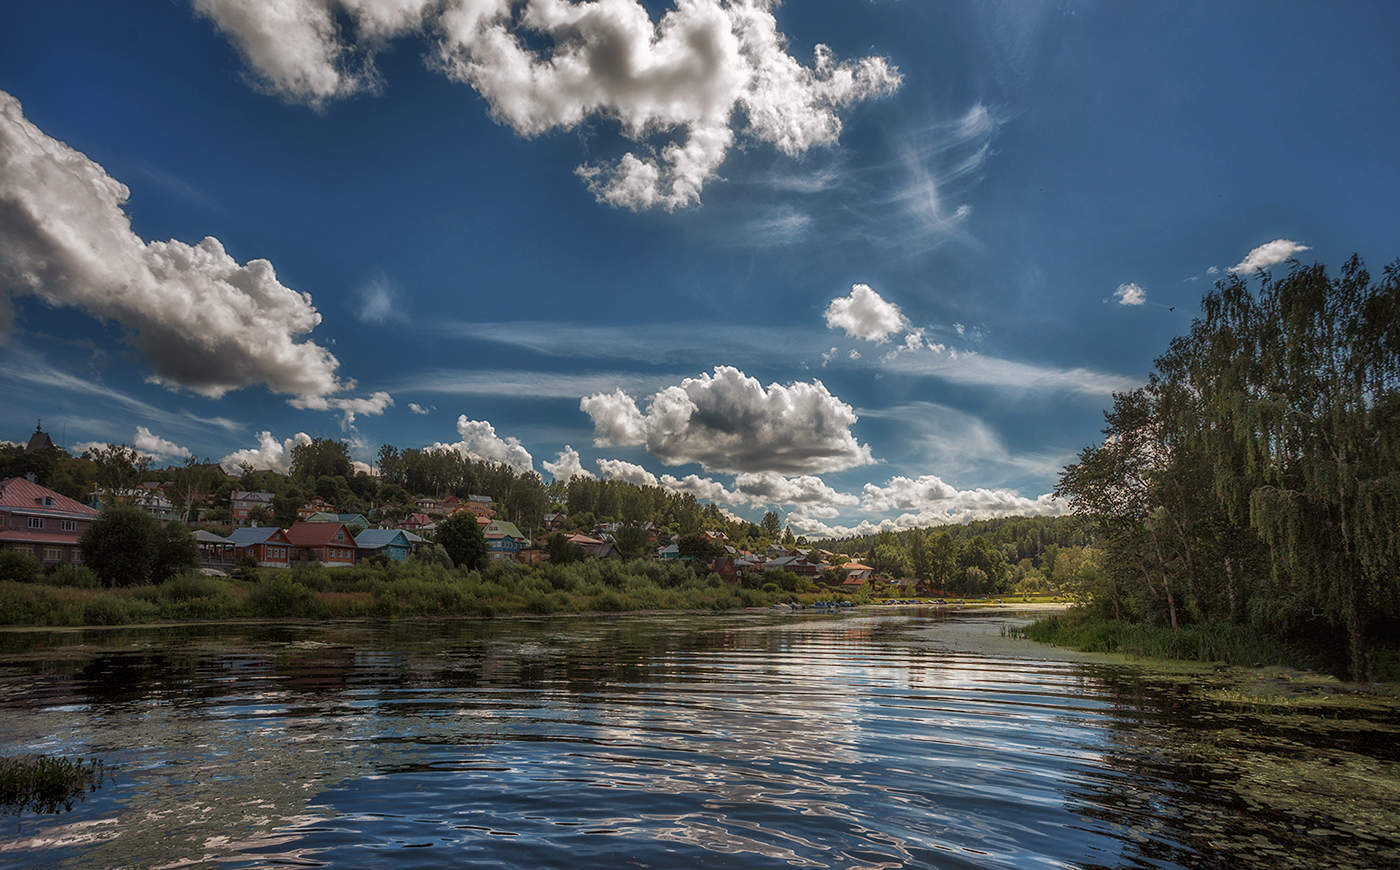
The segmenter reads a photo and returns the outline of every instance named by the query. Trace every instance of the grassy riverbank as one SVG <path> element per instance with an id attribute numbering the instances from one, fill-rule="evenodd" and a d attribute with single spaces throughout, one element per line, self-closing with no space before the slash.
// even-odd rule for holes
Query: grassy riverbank
<path id="1" fill-rule="evenodd" d="M 1318 651 L 1302 645 L 1287 644 L 1272 636 L 1245 625 L 1216 623 L 1183 627 L 1176 630 L 1146 623 L 1131 623 L 1099 618 L 1076 609 L 1041 618 L 1027 625 L 1008 629 L 1010 635 L 1083 652 L 1114 653 L 1141 659 L 1219 663 L 1245 667 L 1272 666 L 1306 670 L 1329 671 L 1336 669 L 1337 664 Z M 1376 679 L 1387 682 L 1400 681 L 1400 651 L 1392 648 L 1375 650 Z"/>
<path id="2" fill-rule="evenodd" d="M 124 625 L 150 622 L 250 618 L 377 618 L 433 616 L 476 616 L 653 610 L 721 611 L 793 601 L 846 600 L 858 604 L 871 602 L 869 597 L 767 582 L 757 589 L 728 584 L 715 575 L 697 576 L 686 566 L 649 561 L 625 562 L 602 560 L 568 565 L 530 567 L 504 562 L 495 562 L 478 572 L 414 561 L 331 570 L 317 567 L 257 571 L 237 580 L 185 574 L 161 585 L 108 589 L 81 582 L 77 585 L 0 582 L 0 624 L 41 626 Z"/>

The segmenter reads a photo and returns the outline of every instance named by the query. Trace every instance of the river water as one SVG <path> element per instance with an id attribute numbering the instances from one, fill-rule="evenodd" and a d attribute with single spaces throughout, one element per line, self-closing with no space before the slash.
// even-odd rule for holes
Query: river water
<path id="1" fill-rule="evenodd" d="M 1182 754 L 1210 734 L 1255 725 L 1200 708 L 1175 682 L 1155 682 L 1138 670 L 1062 660 L 1054 650 L 999 637 L 1008 616 L 893 611 L 834 615 L 639 616 L 367 624 L 211 625 L 83 632 L 0 632 L 0 755 L 35 752 L 101 757 L 113 775 L 68 813 L 0 818 L 0 866 L 219 866 L 796 867 L 1320 866 L 1384 866 L 1399 853 L 1384 828 L 1395 807 L 1381 804 L 1381 832 L 1360 830 L 1334 806 L 1298 809 L 1241 792 L 1245 761 Z M 1289 733 L 1285 752 L 1311 740 L 1384 778 L 1394 773 L 1395 734 L 1363 722 L 1339 738 Z"/>

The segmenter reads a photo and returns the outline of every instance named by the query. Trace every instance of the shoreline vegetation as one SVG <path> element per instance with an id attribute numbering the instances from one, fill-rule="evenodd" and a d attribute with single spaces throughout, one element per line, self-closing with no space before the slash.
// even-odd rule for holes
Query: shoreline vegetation
<path id="1" fill-rule="evenodd" d="M 1288 669 L 1321 678 L 1342 680 L 1347 676 L 1345 662 L 1338 660 L 1335 648 L 1286 641 L 1246 624 L 1210 623 L 1172 627 L 1105 618 L 1088 609 L 1077 607 L 1041 617 L 1026 625 L 1006 628 L 1007 636 L 1080 652 L 1124 657 L 1130 663 L 1158 667 L 1182 662 L 1205 666 L 1227 666 L 1244 669 Z M 1400 647 L 1374 647 L 1374 682 L 1400 683 Z"/>
<path id="2" fill-rule="evenodd" d="M 155 585 L 106 588 L 81 572 L 51 574 L 47 583 L 0 582 L 0 616 L 6 626 L 85 627 L 241 619 L 324 619 L 503 616 L 657 611 L 716 612 L 794 604 L 808 606 L 821 602 L 876 604 L 896 597 L 869 590 L 853 593 L 830 590 L 785 572 L 776 572 L 757 588 L 732 584 L 714 574 L 698 575 L 687 565 L 646 560 L 601 560 L 534 567 L 496 560 L 475 571 L 415 560 L 401 562 L 330 569 L 314 566 L 250 571 L 229 579 L 189 573 Z"/>
<path id="3" fill-rule="evenodd" d="M 46 755 L 0 757 L 0 812 L 16 816 L 27 813 L 40 814 L 54 814 L 72 809 L 75 802 L 83 801 L 86 794 L 101 787 L 108 774 L 104 762 L 98 758 L 86 759 Z"/>

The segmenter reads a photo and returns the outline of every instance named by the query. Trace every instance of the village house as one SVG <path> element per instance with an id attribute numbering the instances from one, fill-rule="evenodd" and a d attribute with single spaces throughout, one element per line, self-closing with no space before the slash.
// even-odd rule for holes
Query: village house
<path id="1" fill-rule="evenodd" d="M 365 529 L 354 536 L 358 551 L 358 558 L 362 559 L 377 555 L 383 555 L 394 561 L 402 561 L 408 559 L 411 553 L 411 544 L 404 531 L 394 529 Z"/>
<path id="2" fill-rule="evenodd" d="M 277 527 L 244 527 L 234 529 L 228 537 L 235 544 L 235 555 L 237 560 L 242 560 L 246 554 L 250 554 L 257 565 L 261 567 L 288 567 L 291 561 L 292 545 L 285 532 Z"/>
<path id="3" fill-rule="evenodd" d="M 369 527 L 370 523 L 362 514 L 352 513 L 317 512 L 304 518 L 304 522 L 338 522 L 343 523 L 356 533 Z"/>
<path id="4" fill-rule="evenodd" d="M 47 565 L 82 562 L 78 546 L 79 539 L 98 515 L 97 511 L 55 491 L 39 485 L 27 477 L 14 477 L 0 482 L 0 546 L 29 553 Z"/>
<path id="5" fill-rule="evenodd" d="M 159 484 L 151 483 L 144 483 L 135 488 L 104 493 L 95 489 L 88 505 L 98 511 L 114 505 L 104 503 L 103 496 L 107 496 L 106 501 L 131 505 L 163 522 L 170 521 L 174 516 L 174 509 L 172 503 L 165 495 Z"/>
<path id="6" fill-rule="evenodd" d="M 230 494 L 230 509 L 232 524 L 241 526 L 248 525 L 250 514 L 261 507 L 271 513 L 272 507 L 273 494 L 268 492 L 235 491 Z"/>
<path id="7" fill-rule="evenodd" d="M 297 513 L 298 519 L 305 521 L 313 521 L 310 519 L 314 514 L 323 513 L 335 514 L 336 510 L 335 506 L 318 496 L 314 497 L 297 509 Z"/>
<path id="8" fill-rule="evenodd" d="M 518 553 L 530 544 L 529 539 L 511 522 L 493 520 L 483 531 L 490 557 L 498 559 L 515 559 Z"/>
<path id="9" fill-rule="evenodd" d="M 613 542 L 578 534 L 572 534 L 567 536 L 566 540 L 580 549 L 587 558 L 604 558 L 621 556 Z"/>
<path id="10" fill-rule="evenodd" d="M 226 570 L 233 568 L 236 564 L 236 546 L 233 540 L 202 529 L 192 533 L 199 550 L 199 568 Z"/>
<path id="11" fill-rule="evenodd" d="M 565 525 L 566 519 L 565 514 L 557 512 L 553 512 L 544 514 L 544 528 L 551 531 L 559 529 Z"/>
<path id="12" fill-rule="evenodd" d="M 292 547 L 292 562 L 320 564 L 325 567 L 347 567 L 353 565 L 356 559 L 357 546 L 354 537 L 344 523 L 334 522 L 313 523 L 309 522 L 296 522 L 286 532 L 286 536 Z"/>
<path id="13" fill-rule="evenodd" d="M 433 526 L 434 524 L 430 517 L 422 513 L 412 513 L 399 522 L 397 528 L 409 531 L 419 531 Z"/>
<path id="14" fill-rule="evenodd" d="M 495 510 L 492 506 L 491 496 L 471 495 L 468 499 L 455 508 L 454 513 L 458 511 L 468 511 L 479 517 L 484 517 L 489 520 L 494 519 L 497 515 Z"/>
<path id="15" fill-rule="evenodd" d="M 861 563 L 852 561 L 840 565 L 839 570 L 844 571 L 848 579 L 854 577 L 861 580 L 865 580 L 869 579 L 873 571 L 872 567 Z"/>

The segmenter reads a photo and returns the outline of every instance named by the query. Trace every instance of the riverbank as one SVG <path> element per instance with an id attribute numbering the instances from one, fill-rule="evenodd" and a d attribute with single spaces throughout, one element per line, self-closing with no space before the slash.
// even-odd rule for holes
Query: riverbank
<path id="1" fill-rule="evenodd" d="M 1166 627 L 1101 619 L 1073 610 L 1047 615 L 1026 624 L 1006 627 L 1007 635 L 1082 653 L 1111 656 L 1116 661 L 1141 663 L 1169 669 L 1192 665 L 1210 669 L 1225 666 L 1259 672 L 1294 675 L 1299 678 L 1306 674 L 1321 680 L 1330 680 L 1328 662 L 1320 656 L 1243 625 L 1212 624 L 1171 629 Z M 1375 651 L 1376 682 L 1386 684 L 1400 684 L 1400 657 L 1395 649 L 1381 648 Z"/>
<path id="2" fill-rule="evenodd" d="M 233 578 L 186 574 L 157 585 L 103 588 L 89 571 L 52 573 L 47 583 L 0 582 L 0 624 L 19 626 L 80 627 L 195 621 L 280 618 L 334 619 L 424 617 L 464 617 L 664 611 L 720 612 L 785 605 L 811 606 L 822 602 L 861 605 L 911 600 L 889 598 L 870 589 L 832 590 L 787 572 L 775 572 L 748 586 L 725 581 L 717 574 L 697 575 L 686 562 L 600 560 L 533 566 L 494 560 L 478 570 L 448 567 L 434 562 L 412 560 L 333 569 L 300 565 L 291 569 L 240 569 Z M 949 601 L 948 608 L 1004 606 L 1002 600 Z"/>

